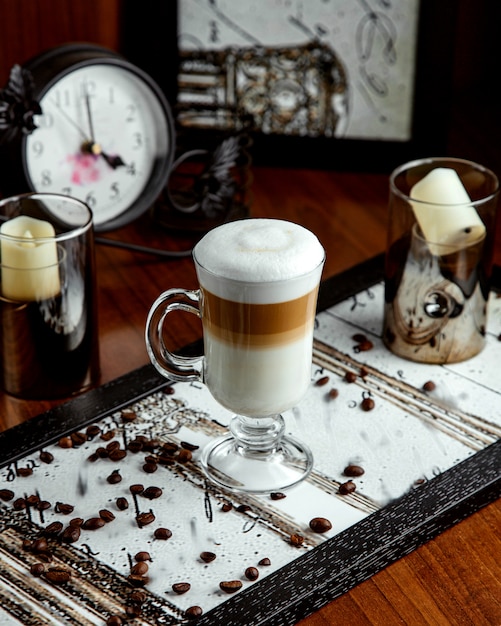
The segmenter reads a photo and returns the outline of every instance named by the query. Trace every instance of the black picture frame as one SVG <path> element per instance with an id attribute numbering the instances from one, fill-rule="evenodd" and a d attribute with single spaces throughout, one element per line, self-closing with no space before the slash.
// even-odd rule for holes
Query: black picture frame
<path id="1" fill-rule="evenodd" d="M 389 172 L 403 162 L 416 158 L 446 153 L 451 105 L 457 13 L 457 3 L 426 2 L 421 0 L 419 7 L 418 28 L 411 138 L 407 141 L 364 140 L 321 137 L 303 137 L 283 135 L 267 135 L 256 130 L 251 133 L 253 162 L 257 165 L 383 172 Z M 177 72 L 179 64 L 177 45 L 177 28 L 180 0 L 173 0 L 167 3 L 157 3 L 147 12 L 133 0 L 124 0 L 122 9 L 121 50 L 125 56 L 151 74 L 164 90 L 175 113 L 177 105 Z M 214 131 L 194 128 L 192 138 L 183 137 L 183 144 L 190 149 L 211 146 L 214 142 Z"/>
<path id="2" fill-rule="evenodd" d="M 294 560 L 285 566 L 209 611 L 196 622 L 201 626 L 224 624 L 231 626 L 250 624 L 257 626 L 289 626 L 341 595 L 497 498 L 501 496 L 501 441 L 497 441 L 377 511 Z M 84 394 L 0 434 L 0 468 L 12 463 L 69 433 L 82 428 L 164 387 L 168 383 L 150 366 L 145 366 L 120 378 Z M 323 310 L 381 281 L 383 274 L 383 259 L 381 255 L 327 280 L 321 287 L 318 310 Z M 498 291 L 501 287 L 501 271 L 496 267 L 493 283 Z"/>

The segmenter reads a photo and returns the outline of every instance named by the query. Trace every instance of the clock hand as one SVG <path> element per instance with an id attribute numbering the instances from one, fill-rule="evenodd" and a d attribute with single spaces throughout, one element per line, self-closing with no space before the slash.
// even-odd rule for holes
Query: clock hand
<path id="1" fill-rule="evenodd" d="M 111 156 L 104 152 L 101 146 L 95 139 L 92 115 L 90 101 L 90 97 L 87 91 L 85 91 L 85 99 L 90 135 L 90 140 L 83 145 L 82 149 L 95 155 L 104 157 L 104 159 L 112 169 L 116 169 L 118 167 L 126 165 L 119 155 Z"/>
<path id="2" fill-rule="evenodd" d="M 89 141 L 86 134 L 80 127 L 66 112 L 61 106 L 61 105 L 55 102 L 53 102 L 54 105 L 70 124 L 76 129 L 77 129 L 82 136 L 85 141 Z"/>

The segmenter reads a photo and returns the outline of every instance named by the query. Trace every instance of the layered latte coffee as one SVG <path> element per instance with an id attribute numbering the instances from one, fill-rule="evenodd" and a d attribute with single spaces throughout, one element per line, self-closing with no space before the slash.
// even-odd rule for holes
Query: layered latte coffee
<path id="1" fill-rule="evenodd" d="M 200 308 L 204 334 L 204 362 L 203 379 L 217 401 L 230 410 L 243 415 L 258 417 L 279 413 L 292 407 L 302 398 L 310 381 L 313 333 L 318 288 L 324 259 L 324 251 L 318 240 L 311 232 L 296 224 L 280 220 L 253 219 L 228 223 L 209 232 L 194 249 L 194 256 L 201 293 Z"/>

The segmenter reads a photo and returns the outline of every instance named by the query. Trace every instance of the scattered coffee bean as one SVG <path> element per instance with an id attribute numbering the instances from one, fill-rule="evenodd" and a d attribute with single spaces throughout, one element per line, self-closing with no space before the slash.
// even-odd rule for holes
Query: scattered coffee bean
<path id="1" fill-rule="evenodd" d="M 367 338 L 364 334 L 360 333 L 355 333 L 352 337 L 353 340 L 358 343 L 361 343 L 367 340 Z"/>
<path id="2" fill-rule="evenodd" d="M 72 513 L 74 509 L 74 506 L 72 505 L 60 502 L 56 502 L 55 509 L 55 511 L 64 515 L 67 515 Z"/>
<path id="3" fill-rule="evenodd" d="M 17 511 L 25 509 L 27 505 L 26 504 L 26 500 L 23 498 L 16 498 L 18 499 L 14 500 L 13 505 L 14 510 L 18 510 Z"/>
<path id="4" fill-rule="evenodd" d="M 33 552 L 43 552 L 47 551 L 48 547 L 47 539 L 43 537 L 39 537 L 41 538 L 38 538 L 33 542 L 32 547 Z"/>
<path id="5" fill-rule="evenodd" d="M 105 448 L 101 446 L 96 449 L 95 454 L 100 458 L 108 458 L 109 456 L 108 450 Z"/>
<path id="6" fill-rule="evenodd" d="M 128 601 L 132 603 L 138 604 L 142 604 L 146 601 L 147 597 L 146 593 L 144 591 L 135 589 L 135 590 L 131 591 L 128 597 Z"/>
<path id="7" fill-rule="evenodd" d="M 164 454 L 173 455 L 178 451 L 179 447 L 176 443 L 172 442 L 166 442 L 162 444 L 161 449 L 161 453 Z"/>
<path id="8" fill-rule="evenodd" d="M 69 526 L 65 528 L 62 534 L 61 539 L 64 543 L 68 543 L 68 544 L 77 542 L 79 540 L 81 533 L 80 528 L 76 526 Z"/>
<path id="9" fill-rule="evenodd" d="M 141 528 L 155 521 L 155 516 L 152 511 L 147 512 L 141 513 L 136 516 L 136 521 L 139 527 Z"/>
<path id="10" fill-rule="evenodd" d="M 361 466 L 353 464 L 350 464 L 344 468 L 343 473 L 345 476 L 352 477 L 357 477 L 362 476 L 365 472 L 365 471 Z"/>
<path id="11" fill-rule="evenodd" d="M 121 411 L 121 419 L 125 422 L 129 422 L 133 421 L 137 418 L 137 414 L 134 410 L 130 409 L 125 409 Z"/>
<path id="12" fill-rule="evenodd" d="M 105 523 L 104 519 L 100 517 L 95 517 L 85 520 L 81 527 L 85 530 L 96 530 L 103 527 Z"/>
<path id="13" fill-rule="evenodd" d="M 280 500 L 286 498 L 286 494 L 285 494 L 281 492 L 273 492 L 270 494 L 270 498 L 273 500 Z"/>
<path id="14" fill-rule="evenodd" d="M 348 371 L 348 372 L 345 373 L 344 378 L 346 382 L 350 383 L 354 383 L 357 379 L 357 375 L 353 372 Z"/>
<path id="15" fill-rule="evenodd" d="M 0 500 L 7 502 L 13 499 L 15 494 L 12 490 L 6 489 L 0 489 Z"/>
<path id="16" fill-rule="evenodd" d="M 429 392 L 434 391 L 436 387 L 436 385 L 432 380 L 425 382 L 423 386 L 423 390 Z"/>
<path id="17" fill-rule="evenodd" d="M 246 567 L 245 574 L 246 578 L 251 581 L 256 581 L 259 577 L 259 572 L 257 568 L 252 566 L 247 568 Z"/>
<path id="18" fill-rule="evenodd" d="M 91 425 L 87 427 L 86 432 L 88 439 L 92 439 L 99 435 L 101 431 L 100 427 L 97 425 Z"/>
<path id="19" fill-rule="evenodd" d="M 38 495 L 34 494 L 29 496 L 25 499 L 27 506 L 34 507 L 39 503 L 40 499 Z"/>
<path id="20" fill-rule="evenodd" d="M 179 452 L 177 456 L 177 461 L 180 463 L 187 463 L 191 461 L 193 456 L 191 450 L 186 449 L 182 448 Z"/>
<path id="21" fill-rule="evenodd" d="M 142 494 L 144 490 L 144 486 L 141 484 L 134 484 L 129 487 L 129 491 L 133 494 L 138 495 Z"/>
<path id="22" fill-rule="evenodd" d="M 200 555 L 201 560 L 205 562 L 205 563 L 209 563 L 215 560 L 216 558 L 216 554 L 212 552 L 208 551 L 203 551 Z"/>
<path id="23" fill-rule="evenodd" d="M 369 374 L 369 372 L 365 367 L 361 367 L 359 373 L 360 377 L 362 378 L 366 378 Z"/>
<path id="24" fill-rule="evenodd" d="M 149 578 L 147 576 L 136 574 L 130 574 L 127 578 L 127 579 L 132 586 L 136 588 L 139 587 L 143 587 L 149 582 Z"/>
<path id="25" fill-rule="evenodd" d="M 127 453 L 125 449 L 117 448 L 109 452 L 109 458 L 113 461 L 119 461 L 124 459 L 127 455 Z"/>
<path id="26" fill-rule="evenodd" d="M 39 511 L 45 511 L 47 510 L 51 507 L 51 503 L 48 501 L 44 500 L 40 500 L 36 505 L 36 509 Z"/>
<path id="27" fill-rule="evenodd" d="M 122 481 L 122 477 L 119 470 L 115 469 L 106 479 L 109 484 L 117 484 L 121 482 Z"/>
<path id="28" fill-rule="evenodd" d="M 172 585 L 172 589 L 175 593 L 180 595 L 185 593 L 189 591 L 191 587 L 190 583 L 186 582 L 181 582 L 179 583 L 175 583 Z"/>
<path id="29" fill-rule="evenodd" d="M 142 607 L 136 604 L 132 604 L 125 607 L 125 613 L 128 620 L 130 619 L 134 619 L 140 616 L 142 612 Z"/>
<path id="30" fill-rule="evenodd" d="M 330 399 L 335 399 L 338 397 L 339 393 L 338 389 L 334 388 L 331 388 L 328 393 L 329 400 Z"/>
<path id="31" fill-rule="evenodd" d="M 220 589 L 226 593 L 231 594 L 236 592 L 242 588 L 242 582 L 239 580 L 233 580 L 229 581 L 221 581 L 219 584 Z"/>
<path id="32" fill-rule="evenodd" d="M 175 393 L 175 389 L 171 385 L 167 385 L 167 386 L 163 388 L 163 393 L 167 395 L 172 395 Z"/>
<path id="33" fill-rule="evenodd" d="M 77 518 L 73 518 L 69 521 L 69 525 L 71 526 L 80 528 L 83 525 L 84 519 L 80 517 L 75 517 Z"/>
<path id="34" fill-rule="evenodd" d="M 127 447 L 128 450 L 134 453 L 136 453 L 140 452 L 143 448 L 143 444 L 140 440 L 136 439 L 132 440 L 132 441 L 128 442 Z"/>
<path id="35" fill-rule="evenodd" d="M 53 454 L 47 451 L 41 451 L 39 457 L 41 462 L 48 464 L 52 463 L 54 459 L 54 458 Z"/>
<path id="36" fill-rule="evenodd" d="M 302 545 L 304 541 L 304 537 L 298 534 L 292 534 L 290 537 L 290 542 L 293 546 L 298 547 Z"/>
<path id="37" fill-rule="evenodd" d="M 233 509 L 233 505 L 231 503 L 227 502 L 221 506 L 221 511 L 224 512 L 228 512 L 232 510 Z"/>
<path id="38" fill-rule="evenodd" d="M 106 431 L 102 433 L 101 432 L 100 438 L 101 440 L 106 441 L 110 441 L 115 435 L 115 431 L 113 428 L 112 430 Z"/>
<path id="39" fill-rule="evenodd" d="M 375 403 L 373 399 L 369 397 L 365 397 L 361 403 L 361 409 L 367 412 L 373 410 L 375 406 Z"/>
<path id="40" fill-rule="evenodd" d="M 106 446 L 106 449 L 108 453 L 112 452 L 118 449 L 120 449 L 120 442 L 117 440 L 112 440 L 114 441 L 110 441 Z"/>
<path id="41" fill-rule="evenodd" d="M 78 447 L 86 443 L 87 441 L 87 437 L 84 433 L 80 432 L 75 432 L 70 435 L 74 447 Z"/>
<path id="42" fill-rule="evenodd" d="M 115 515 L 110 511 L 106 509 L 103 509 L 99 511 L 99 516 L 103 519 L 105 523 L 109 523 L 115 519 Z"/>
<path id="43" fill-rule="evenodd" d="M 139 562 L 133 565 L 131 569 L 131 574 L 134 575 L 139 575 L 143 576 L 144 575 L 148 572 L 149 568 L 148 564 L 144 561 L 139 561 Z"/>
<path id="44" fill-rule="evenodd" d="M 71 577 L 70 571 L 64 568 L 60 567 L 51 567 L 45 574 L 46 579 L 52 583 L 57 585 L 59 584 L 63 584 L 69 581 Z"/>
<path id="45" fill-rule="evenodd" d="M 251 507 L 249 505 L 243 504 L 241 505 L 239 505 L 236 509 L 237 512 L 241 513 L 245 513 L 251 511 Z"/>
<path id="46" fill-rule="evenodd" d="M 147 488 L 146 488 L 142 494 L 144 498 L 151 499 L 149 500 L 160 498 L 163 492 L 161 488 L 155 486 L 151 486 Z"/>
<path id="47" fill-rule="evenodd" d="M 51 523 L 44 529 L 44 533 L 48 536 L 55 536 L 59 534 L 62 530 L 63 526 L 62 522 L 58 521 L 55 521 Z"/>
<path id="48" fill-rule="evenodd" d="M 369 340 L 365 339 L 367 340 L 361 342 L 357 344 L 356 349 L 357 351 L 362 352 L 369 351 L 373 349 L 373 343 Z"/>
<path id="49" fill-rule="evenodd" d="M 157 464 L 153 462 L 146 462 L 143 466 L 143 471 L 150 474 L 156 472 L 158 468 Z"/>
<path id="50" fill-rule="evenodd" d="M 159 528 L 155 529 L 154 534 L 155 539 L 164 540 L 166 540 L 172 537 L 172 533 L 169 529 L 161 527 L 162 528 Z"/>
<path id="51" fill-rule="evenodd" d="M 125 623 L 124 622 L 121 616 L 117 615 L 112 615 L 108 617 L 106 622 L 106 626 L 121 626 Z"/>
<path id="52" fill-rule="evenodd" d="M 327 519 L 323 517 L 315 517 L 309 521 L 309 526 L 312 531 L 319 534 L 324 533 L 332 529 L 332 523 Z"/>
<path id="53" fill-rule="evenodd" d="M 340 485 L 338 490 L 340 494 L 345 495 L 352 493 L 356 490 L 356 484 L 352 481 L 350 480 Z"/>
<path id="54" fill-rule="evenodd" d="M 73 444 L 72 440 L 70 436 L 66 436 L 59 439 L 58 443 L 59 447 L 67 449 L 68 448 L 72 448 Z"/>
<path id="55" fill-rule="evenodd" d="M 35 563 L 30 566 L 30 571 L 33 576 L 38 577 L 39 577 L 44 573 L 45 569 L 45 565 L 42 563 Z"/>
<path id="56" fill-rule="evenodd" d="M 187 608 L 185 612 L 185 617 L 189 620 L 196 619 L 202 616 L 203 612 L 200 606 L 192 606 L 188 608 Z"/>
<path id="57" fill-rule="evenodd" d="M 137 562 L 150 561 L 151 561 L 151 557 L 148 551 L 140 551 L 134 557 Z"/>
<path id="58" fill-rule="evenodd" d="M 129 505 L 127 499 L 124 497 L 120 497 L 116 499 L 116 505 L 118 509 L 122 511 L 127 509 Z"/>
<path id="59" fill-rule="evenodd" d="M 258 565 L 263 566 L 270 566 L 271 564 L 271 560 L 267 557 L 263 557 L 258 563 Z"/>
<path id="60" fill-rule="evenodd" d="M 28 467 L 21 467 L 16 469 L 16 473 L 18 477 L 28 477 L 32 475 L 33 473 L 33 469 Z"/>
<path id="61" fill-rule="evenodd" d="M 30 551 L 31 551 L 32 547 L 32 541 L 31 541 L 28 539 L 23 539 L 22 544 L 23 550 Z"/>
<path id="62" fill-rule="evenodd" d="M 315 385 L 318 386 L 322 386 L 326 385 L 329 381 L 329 376 L 324 376 L 316 380 Z"/>

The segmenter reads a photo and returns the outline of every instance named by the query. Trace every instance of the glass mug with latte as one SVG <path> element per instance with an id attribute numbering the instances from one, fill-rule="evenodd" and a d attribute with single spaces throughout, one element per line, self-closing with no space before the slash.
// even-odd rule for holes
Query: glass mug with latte
<path id="1" fill-rule="evenodd" d="M 318 291 L 325 255 L 323 248 L 313 233 L 296 224 L 282 220 L 252 218 L 224 224 L 207 233 L 194 248 L 193 255 L 200 289 L 193 291 L 175 288 L 162 293 L 152 306 L 146 323 L 146 343 L 150 359 L 161 374 L 174 381 L 199 381 L 205 384 L 213 396 L 222 406 L 236 414 L 230 424 L 230 433 L 211 442 L 203 451 L 201 460 L 205 473 L 217 484 L 236 491 L 263 493 L 287 488 L 303 480 L 311 471 L 313 461 L 310 449 L 295 438 L 284 435 L 285 425 L 281 413 L 297 405 L 304 395 L 311 381 L 313 331 Z M 173 354 L 165 346 L 161 332 L 167 316 L 173 309 L 195 313 L 203 322 L 204 356 L 188 357 Z"/>

